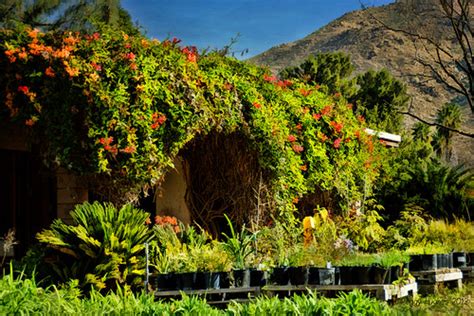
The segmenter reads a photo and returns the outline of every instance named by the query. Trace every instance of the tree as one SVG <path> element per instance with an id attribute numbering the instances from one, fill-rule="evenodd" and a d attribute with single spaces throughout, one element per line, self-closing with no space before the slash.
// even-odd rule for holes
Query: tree
<path id="1" fill-rule="evenodd" d="M 64 29 L 78 31 L 94 31 L 97 23 L 104 23 L 113 28 L 117 28 L 129 34 L 135 35 L 139 33 L 138 28 L 133 25 L 129 13 L 121 7 L 120 0 L 36 0 L 32 1 L 18 0 L 5 0 L 0 6 L 0 14 L 1 18 L 0 27 L 5 28 L 13 28 L 19 24 L 29 25 L 33 28 L 39 28 L 46 30 Z"/>
<path id="2" fill-rule="evenodd" d="M 394 78 L 387 70 L 375 71 L 370 70 L 365 73 L 358 76 L 357 81 L 359 88 L 353 97 L 351 101 L 356 105 L 355 109 L 358 114 L 363 115 L 368 123 L 384 131 L 397 133 L 401 131 L 403 118 L 399 111 L 406 107 L 409 97 L 406 92 L 406 86 L 401 82 Z"/>
<path id="3" fill-rule="evenodd" d="M 286 68 L 279 75 L 284 79 L 290 79 L 297 78 L 306 81 L 310 84 L 319 85 L 327 93 L 339 93 L 355 105 L 354 109 L 355 113 L 364 116 L 367 122 L 370 126 L 390 132 L 400 132 L 402 125 L 402 116 L 399 112 L 406 107 L 409 98 L 406 92 L 406 86 L 401 82 L 394 78 L 387 70 L 375 71 L 369 71 L 354 78 L 350 78 L 355 67 L 351 64 L 350 56 L 341 52 L 334 53 L 324 53 L 313 56 L 311 56 L 299 66 Z"/>
<path id="4" fill-rule="evenodd" d="M 355 81 L 349 78 L 354 70 L 354 67 L 351 62 L 350 56 L 341 52 L 334 53 L 321 53 L 314 56 L 312 55 L 300 65 L 295 67 L 289 67 L 281 71 L 280 76 L 283 79 L 287 79 L 296 78 L 304 80 L 311 84 L 320 85 L 325 93 L 340 93 L 347 98 L 353 94 Z"/>
<path id="5" fill-rule="evenodd" d="M 474 113 L 474 26 L 473 12 L 474 6 L 473 0 L 400 0 L 399 12 L 405 16 L 390 20 L 382 20 L 372 15 L 370 16 L 385 28 L 391 31 L 406 35 L 412 42 L 417 51 L 414 60 L 422 66 L 425 71 L 416 75 L 428 81 L 433 80 L 444 85 L 447 89 L 462 97 L 471 109 L 471 114 Z M 401 114 L 407 115 L 425 124 L 433 126 L 443 127 L 461 135 L 474 138 L 474 134 L 461 130 L 439 125 L 439 123 L 426 120 L 413 113 L 410 108 Z M 436 25 L 436 31 L 433 33 L 434 25 Z M 398 21 L 405 21 L 401 25 Z"/>
<path id="6" fill-rule="evenodd" d="M 448 127 L 452 129 L 456 129 L 460 127 L 462 121 L 461 118 L 461 110 L 459 105 L 454 103 L 447 103 L 437 112 L 436 121 L 439 125 L 436 132 L 434 139 L 434 146 L 437 154 L 448 162 L 452 159 L 452 151 L 451 140 L 454 132 L 444 127 Z"/>

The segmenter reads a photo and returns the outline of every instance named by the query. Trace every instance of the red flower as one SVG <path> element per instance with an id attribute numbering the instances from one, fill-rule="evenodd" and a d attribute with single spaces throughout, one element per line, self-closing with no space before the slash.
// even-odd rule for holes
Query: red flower
<path id="1" fill-rule="evenodd" d="M 175 45 L 180 43 L 181 41 L 182 40 L 175 37 L 172 39 L 172 43 Z"/>
<path id="2" fill-rule="evenodd" d="M 19 92 L 21 92 L 26 95 L 27 94 L 29 93 L 29 88 L 26 86 L 19 86 L 18 89 Z"/>
<path id="3" fill-rule="evenodd" d="M 348 109 L 353 109 L 353 104 L 352 103 L 348 103 L 347 106 Z"/>
<path id="4" fill-rule="evenodd" d="M 95 40 L 99 40 L 100 38 L 100 34 L 96 32 L 94 34 L 93 32 L 92 38 Z"/>
<path id="5" fill-rule="evenodd" d="M 302 153 L 300 152 L 304 151 L 304 147 L 300 145 L 296 144 L 294 144 L 293 143 L 292 148 L 296 153 Z"/>
<path id="6" fill-rule="evenodd" d="M 321 114 L 317 113 L 315 113 L 314 112 L 313 117 L 315 120 L 319 120 L 321 118 Z"/>
<path id="7" fill-rule="evenodd" d="M 296 141 L 296 137 L 293 135 L 289 135 L 288 137 L 288 141 L 291 142 L 295 142 Z"/>
<path id="8" fill-rule="evenodd" d="M 158 128 L 159 126 L 163 125 L 166 120 L 167 119 L 165 115 L 157 113 L 153 113 L 152 116 L 153 124 L 152 122 L 151 128 L 154 129 Z"/>
<path id="9" fill-rule="evenodd" d="M 99 139 L 99 143 L 105 146 L 107 146 L 111 144 L 114 140 L 114 138 L 112 137 L 109 137 L 105 138 L 101 138 Z"/>
<path id="10" fill-rule="evenodd" d="M 331 121 L 329 124 L 335 129 L 337 133 L 340 133 L 343 127 L 343 123 L 339 123 L 334 121 Z"/>
<path id="11" fill-rule="evenodd" d="M 25 125 L 30 127 L 34 125 L 36 122 L 34 119 L 28 119 L 25 121 Z"/>
<path id="12" fill-rule="evenodd" d="M 334 95 L 335 98 L 337 98 L 341 97 L 341 93 L 340 92 L 336 92 Z"/>
<path id="13" fill-rule="evenodd" d="M 338 139 L 334 140 L 333 147 L 337 149 L 340 147 L 340 144 L 342 140 L 341 138 L 336 138 Z"/>
<path id="14" fill-rule="evenodd" d="M 55 77 L 55 73 L 52 67 L 48 67 L 45 71 L 45 75 L 49 77 Z"/>
<path id="15" fill-rule="evenodd" d="M 125 54 L 125 58 L 129 60 L 133 60 L 131 61 L 135 60 L 135 56 L 136 57 L 134 53 L 132 52 Z"/>
<path id="16" fill-rule="evenodd" d="M 276 76 L 272 75 L 271 76 L 264 74 L 264 76 L 263 77 L 265 81 L 270 82 L 276 82 L 277 80 Z"/>
<path id="17" fill-rule="evenodd" d="M 299 123 L 294 127 L 298 130 L 302 130 L 302 125 L 303 124 Z"/>
<path id="18" fill-rule="evenodd" d="M 321 111 L 321 115 L 324 116 L 330 113 L 331 109 L 332 109 L 331 105 L 328 105 L 324 107 Z"/>
<path id="19" fill-rule="evenodd" d="M 257 103 L 259 102 L 254 102 L 253 105 L 255 108 L 260 109 L 261 108 L 261 104 Z"/>
<path id="20" fill-rule="evenodd" d="M 97 71 L 101 71 L 102 69 L 101 65 L 94 62 L 91 62 L 91 66 Z"/>
<path id="21" fill-rule="evenodd" d="M 127 49 L 130 49 L 131 48 L 131 44 L 129 43 L 127 43 L 123 46 Z"/>
<path id="22" fill-rule="evenodd" d="M 365 122 L 365 118 L 361 115 L 358 115 L 357 117 L 358 121 L 362 123 Z"/>
<path id="23" fill-rule="evenodd" d="M 322 87 L 318 84 L 316 84 L 315 89 L 318 90 Z"/>
<path id="24" fill-rule="evenodd" d="M 355 137 L 358 139 L 360 139 L 360 131 L 358 130 L 357 129 L 354 133 Z"/>
<path id="25" fill-rule="evenodd" d="M 137 70 L 138 67 L 136 63 L 133 62 L 130 64 L 130 68 L 133 70 Z"/>

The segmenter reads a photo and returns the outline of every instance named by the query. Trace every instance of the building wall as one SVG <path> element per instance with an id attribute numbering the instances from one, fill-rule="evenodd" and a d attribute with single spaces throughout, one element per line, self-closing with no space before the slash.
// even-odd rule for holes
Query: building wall
<path id="1" fill-rule="evenodd" d="M 177 219 L 186 224 L 191 224 L 191 217 L 190 212 L 186 203 L 187 179 L 187 167 L 186 162 L 179 158 L 174 161 L 175 168 L 166 174 L 165 179 L 157 189 L 155 198 L 156 202 L 156 214 L 162 216 L 162 215 L 175 216 Z"/>

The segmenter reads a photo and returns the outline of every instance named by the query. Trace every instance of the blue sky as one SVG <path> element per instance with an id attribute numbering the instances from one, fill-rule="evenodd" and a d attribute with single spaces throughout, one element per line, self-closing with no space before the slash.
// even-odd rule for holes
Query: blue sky
<path id="1" fill-rule="evenodd" d="M 238 42 L 233 46 L 233 50 L 238 51 L 245 49 L 250 51 L 242 58 L 248 58 L 264 51 L 274 46 L 299 39 L 309 34 L 345 13 L 361 8 L 360 0 L 202 0 L 123 0 L 122 5 L 131 14 L 133 21 L 137 21 L 145 30 L 148 36 L 161 40 L 174 37 L 182 39 L 184 45 L 194 45 L 202 49 L 207 48 L 221 48 L 230 42 L 231 38 L 239 34 Z M 394 0 L 362 0 L 364 4 L 372 6 L 390 3 Z"/>

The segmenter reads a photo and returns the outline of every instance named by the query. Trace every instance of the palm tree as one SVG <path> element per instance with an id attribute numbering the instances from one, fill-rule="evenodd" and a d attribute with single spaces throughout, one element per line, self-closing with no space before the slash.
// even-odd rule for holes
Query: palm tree
<path id="1" fill-rule="evenodd" d="M 452 155 L 452 151 L 451 140 L 454 133 L 445 127 L 456 129 L 460 127 L 462 121 L 461 116 L 461 109 L 459 105 L 454 103 L 447 103 L 437 112 L 436 123 L 444 127 L 438 127 L 434 139 L 434 146 L 437 154 L 448 162 L 451 160 Z"/>
<path id="2" fill-rule="evenodd" d="M 412 135 L 413 139 L 418 141 L 425 142 L 431 142 L 431 135 L 430 126 L 426 124 L 419 122 L 418 122 L 413 126 L 412 131 Z"/>

